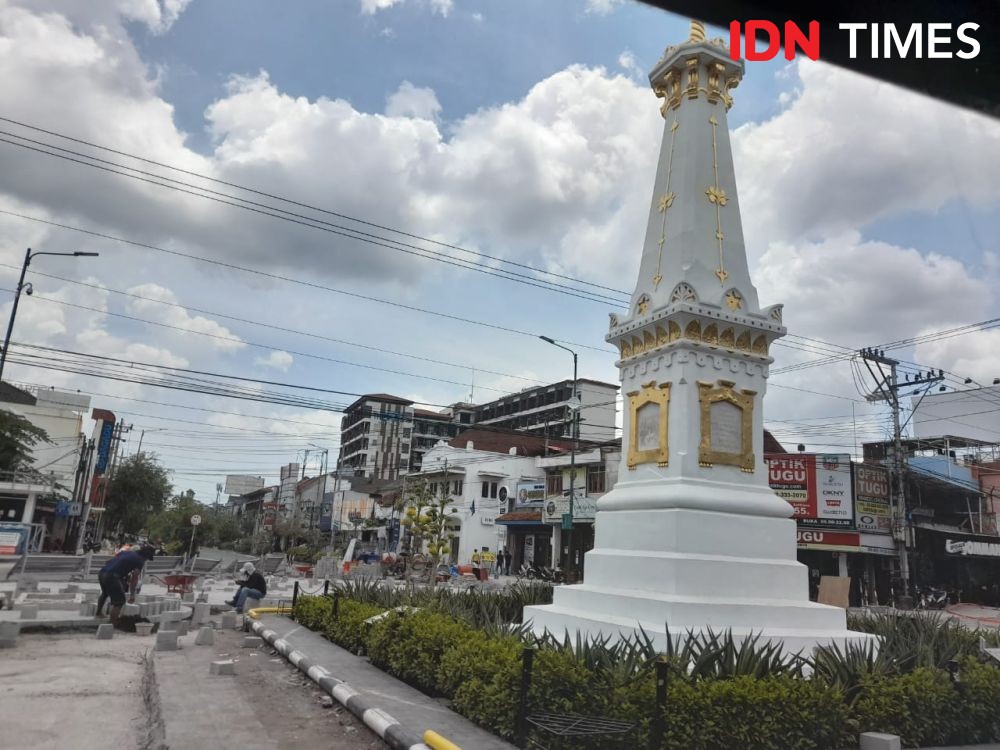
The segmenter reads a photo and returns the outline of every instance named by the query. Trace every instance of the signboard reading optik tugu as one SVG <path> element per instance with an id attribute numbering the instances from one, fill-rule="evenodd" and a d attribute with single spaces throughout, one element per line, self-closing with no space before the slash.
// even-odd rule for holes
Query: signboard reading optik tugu
<path id="1" fill-rule="evenodd" d="M 854 529 L 854 515 L 850 456 L 846 454 L 765 454 L 769 467 L 769 484 L 776 493 L 792 505 L 795 519 L 800 526 L 837 529 Z"/>

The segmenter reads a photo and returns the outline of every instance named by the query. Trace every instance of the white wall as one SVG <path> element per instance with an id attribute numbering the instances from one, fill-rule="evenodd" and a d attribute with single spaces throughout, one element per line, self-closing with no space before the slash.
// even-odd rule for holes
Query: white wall
<path id="1" fill-rule="evenodd" d="M 6 402 L 0 403 L 0 407 L 22 416 L 36 426 L 46 431 L 52 444 L 37 443 L 33 451 L 33 467 L 46 474 L 54 473 L 56 480 L 65 485 L 72 487 L 78 466 L 84 415 L 89 405 L 89 398 L 77 394 L 54 391 L 41 391 L 38 395 L 38 403 L 34 406 Z M 81 399 L 87 401 L 88 405 L 80 406 Z M 65 404 L 59 400 L 65 395 Z"/>

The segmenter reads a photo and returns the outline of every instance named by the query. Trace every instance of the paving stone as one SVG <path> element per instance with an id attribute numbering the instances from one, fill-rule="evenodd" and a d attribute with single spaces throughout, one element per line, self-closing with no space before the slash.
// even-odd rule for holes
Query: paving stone
<path id="1" fill-rule="evenodd" d="M 901 750 L 901 740 L 898 736 L 881 733 L 869 732 L 860 734 L 860 750 Z"/>
<path id="2" fill-rule="evenodd" d="M 190 603 L 195 601 L 195 594 L 192 590 L 192 592 L 185 592 L 182 596 L 182 601 L 185 602 Z"/>
<path id="3" fill-rule="evenodd" d="M 191 621 L 193 625 L 200 625 L 204 623 L 208 620 L 210 613 L 210 609 L 207 602 L 198 602 L 194 605 Z"/>
<path id="4" fill-rule="evenodd" d="M 138 604 L 139 608 L 139 614 L 141 617 L 148 618 L 151 613 L 150 603 L 144 601 Z"/>
<path id="5" fill-rule="evenodd" d="M 215 675 L 235 675 L 235 660 L 220 660 L 218 661 L 213 661 L 210 666 L 210 674 Z"/>
<path id="6" fill-rule="evenodd" d="M 234 612 L 226 612 L 222 614 L 222 628 L 233 629 L 237 627 L 238 615 Z"/>
<path id="7" fill-rule="evenodd" d="M 255 636 L 246 636 L 243 638 L 242 647 L 245 648 L 260 648 L 263 644 L 263 639 L 259 637 Z"/>
<path id="8" fill-rule="evenodd" d="M 112 639 L 114 632 L 114 626 L 109 623 L 105 623 L 98 626 L 96 633 L 96 638 L 99 640 L 108 640 Z"/>
<path id="9" fill-rule="evenodd" d="M 122 609 L 122 615 L 131 616 L 138 616 L 140 613 L 140 605 L 136 604 L 125 604 Z"/>
<path id="10" fill-rule="evenodd" d="M 19 622 L 13 622 L 8 621 L 4 622 L 0 622 L 0 648 L 13 648 L 16 644 L 16 639 L 19 633 L 21 626 Z"/>
<path id="11" fill-rule="evenodd" d="M 19 608 L 20 615 L 20 619 L 24 620 L 27 619 L 37 619 L 38 612 L 39 608 L 38 605 L 21 604 Z"/>
<path id="12" fill-rule="evenodd" d="M 91 603 L 96 603 L 100 595 L 99 592 L 93 591 L 89 591 L 84 593 L 84 601 Z"/>
<path id="13" fill-rule="evenodd" d="M 177 624 L 176 630 L 180 636 L 188 635 L 189 630 L 189 625 L 187 621 L 178 621 Z"/>
<path id="14" fill-rule="evenodd" d="M 195 645 L 214 645 L 214 629 L 209 626 L 200 628 L 196 636 Z"/>
<path id="15" fill-rule="evenodd" d="M 156 640 L 155 651 L 173 651 L 178 649 L 178 639 L 176 631 L 161 631 L 156 633 Z"/>
<path id="16" fill-rule="evenodd" d="M 168 620 L 161 620 L 159 630 L 161 632 L 171 632 L 178 633 L 178 624 L 176 621 Z"/>
<path id="17" fill-rule="evenodd" d="M 253 598 L 248 597 L 244 602 L 243 611 L 248 612 L 253 609 L 257 608 L 261 606 L 261 602 L 259 599 Z"/>
<path id="18" fill-rule="evenodd" d="M 135 624 L 136 630 L 136 634 L 140 636 L 146 637 L 152 634 L 152 630 L 156 623 L 140 623 Z"/>

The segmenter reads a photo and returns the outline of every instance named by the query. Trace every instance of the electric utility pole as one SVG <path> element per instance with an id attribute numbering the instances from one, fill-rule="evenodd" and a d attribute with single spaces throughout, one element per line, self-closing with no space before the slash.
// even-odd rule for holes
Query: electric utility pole
<path id="1" fill-rule="evenodd" d="M 943 370 L 920 372 L 912 380 L 908 376 L 905 382 L 899 382 L 897 369 L 899 361 L 885 356 L 884 350 L 862 349 L 859 353 L 876 385 L 876 391 L 866 396 L 869 401 L 884 401 L 892 408 L 893 418 L 892 496 L 893 520 L 892 529 L 897 548 L 900 576 L 905 594 L 909 595 L 911 579 L 908 552 L 910 527 L 905 498 L 905 479 L 906 461 L 902 446 L 901 408 L 899 398 L 899 389 L 917 386 L 930 386 L 944 379 Z"/>

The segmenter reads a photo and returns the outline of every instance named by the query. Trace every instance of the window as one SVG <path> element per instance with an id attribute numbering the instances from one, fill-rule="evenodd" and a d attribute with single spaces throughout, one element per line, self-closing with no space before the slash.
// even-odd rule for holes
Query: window
<path id="1" fill-rule="evenodd" d="M 547 496 L 558 496 L 562 494 L 563 490 L 563 476 L 561 472 L 556 473 L 547 474 L 546 483 L 546 492 Z"/>
<path id="2" fill-rule="evenodd" d="M 463 492 L 463 480 L 454 480 L 452 483 L 451 494 L 455 496 L 461 496 Z"/>
<path id="3" fill-rule="evenodd" d="M 498 484 L 495 482 L 490 482 L 490 498 L 495 499 L 498 497 Z"/>
<path id="4" fill-rule="evenodd" d="M 429 493 L 433 496 L 437 496 L 438 482 L 431 482 L 428 486 Z"/>
<path id="5" fill-rule="evenodd" d="M 402 443 L 400 449 L 400 453 L 405 454 L 409 453 L 410 447 L 411 446 L 407 443 Z"/>
<path id="6" fill-rule="evenodd" d="M 587 473 L 587 489 L 588 493 L 602 493 L 606 491 L 606 478 L 605 465 L 596 465 L 588 466 Z"/>
<path id="7" fill-rule="evenodd" d="M 481 485 L 481 498 L 489 498 L 496 499 L 498 496 L 498 482 L 493 482 L 483 481 Z"/>
<path id="8" fill-rule="evenodd" d="M 411 428 L 404 428 L 402 431 L 402 437 L 407 439 L 410 438 L 411 434 Z"/>
<path id="9" fill-rule="evenodd" d="M 470 422 L 470 414 L 466 413 L 462 413 L 461 415 L 460 413 L 460 422 L 463 424 L 469 424 Z"/>
<path id="10" fill-rule="evenodd" d="M 481 484 L 481 498 L 489 498 L 489 483 L 484 481 Z"/>

